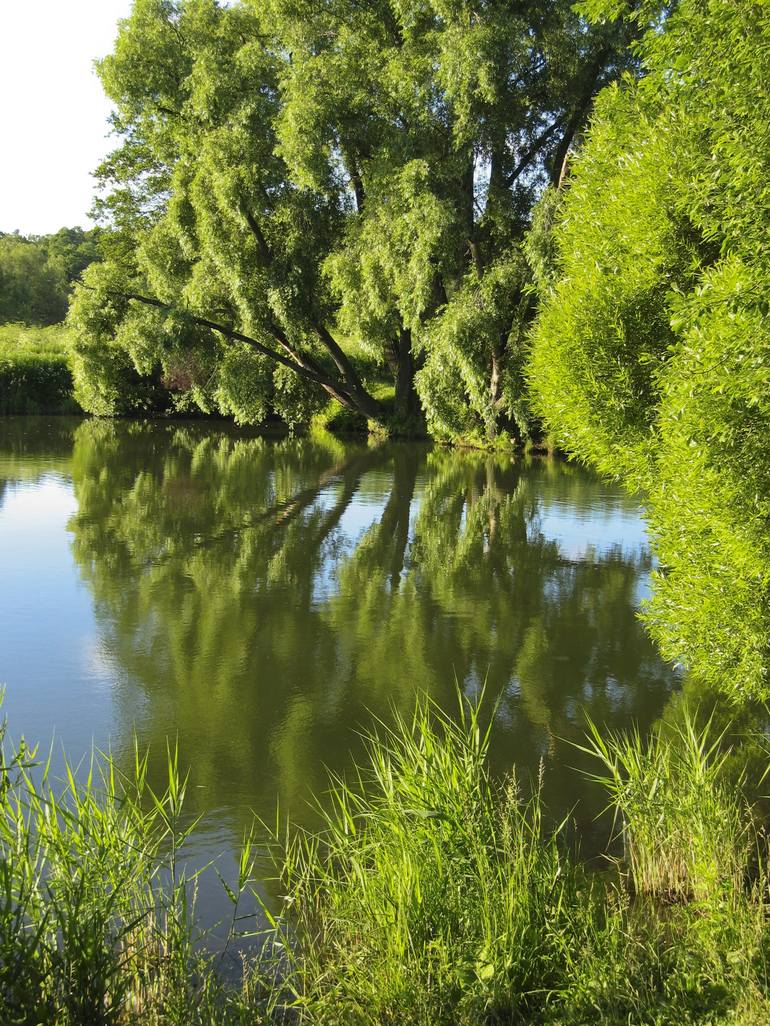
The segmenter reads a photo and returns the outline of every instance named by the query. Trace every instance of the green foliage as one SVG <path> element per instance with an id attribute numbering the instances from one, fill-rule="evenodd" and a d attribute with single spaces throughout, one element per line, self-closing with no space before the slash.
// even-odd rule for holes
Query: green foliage
<path id="1" fill-rule="evenodd" d="M 273 369 L 268 359 L 255 353 L 246 345 L 237 345 L 230 348 L 221 361 L 217 377 L 219 391 L 215 397 L 222 412 L 233 414 L 236 423 L 259 423 L 267 418 L 268 411 L 267 396 Z"/>
<path id="2" fill-rule="evenodd" d="M 72 399 L 72 377 L 67 357 L 45 354 L 35 355 L 27 353 L 11 358 L 0 356 L 0 414 L 23 414 L 76 412 L 77 406 Z"/>
<path id="3" fill-rule="evenodd" d="M 729 754 L 723 745 L 726 729 L 717 735 L 710 720 L 702 727 L 697 726 L 693 712 L 686 705 L 671 729 L 659 724 L 646 741 L 635 728 L 626 734 L 601 732 L 591 723 L 589 745 L 585 750 L 599 759 L 606 772 L 595 778 L 605 786 L 618 819 L 623 842 L 624 856 L 636 894 L 651 894 L 674 901 L 719 902 L 740 892 L 749 860 L 749 820 L 739 781 L 729 780 L 724 771 Z"/>
<path id="4" fill-rule="evenodd" d="M 370 740 L 369 769 L 356 789 L 336 781 L 322 837 L 302 836 L 289 849 L 282 864 L 291 922 L 299 943 L 296 987 L 309 1022 L 332 1022 L 337 1008 L 349 1008 L 351 1023 L 471 1023 L 529 1018 L 542 1001 L 537 995 L 556 988 L 567 935 L 577 946 L 591 927 L 592 891 L 560 853 L 556 835 L 545 829 L 538 797 L 525 801 L 514 780 L 497 796 L 486 769 L 488 730 L 480 723 L 477 710 L 463 708 L 459 724 L 427 705 L 419 706 L 412 722 L 398 720 L 394 730 Z"/>
<path id="5" fill-rule="evenodd" d="M 47 413 L 75 412 L 79 407 L 73 398 L 73 378 L 71 369 L 69 332 L 59 325 L 66 313 L 69 294 L 73 283 L 95 257 L 98 232 L 64 228 L 52 235 L 26 238 L 17 234 L 0 234 L 0 414 Z"/>
<path id="6" fill-rule="evenodd" d="M 419 372 L 417 381 L 429 428 L 436 437 L 484 443 L 497 439 L 499 423 L 507 423 L 517 442 L 526 437 L 529 429 L 529 413 L 522 401 L 525 329 L 531 312 L 531 305 L 524 288 L 528 277 L 525 259 L 518 250 L 504 255 L 483 276 L 469 275 L 458 288 L 451 303 L 426 336 L 424 369 Z"/>
<path id="7" fill-rule="evenodd" d="M 5 235 L 0 238 L 0 320 L 4 322 L 23 321 L 39 324 L 52 324 L 61 320 L 66 312 L 66 299 L 62 294 L 60 277 L 48 265 L 47 256 L 43 247 L 17 236 Z"/>
<path id="8" fill-rule="evenodd" d="M 430 704 L 420 703 L 414 717 L 370 738 L 368 763 L 354 783 L 334 779 L 322 830 L 279 846 L 279 862 L 285 891 L 287 984 L 294 993 L 300 1022 L 374 1024 L 559 1023 L 570 1024 L 759 1022 L 768 1009 L 765 986 L 767 910 L 764 884 L 746 885 L 751 843 L 758 841 L 747 806 L 725 786 L 723 738 L 685 718 L 674 731 L 644 743 L 638 735 L 603 737 L 595 728 L 588 748 L 608 769 L 609 802 L 623 822 L 626 847 L 619 874 L 588 875 L 567 852 L 560 828 L 547 827 L 538 787 L 528 799 L 513 775 L 504 786 L 492 783 L 485 765 L 489 733 L 479 718 L 479 708 L 461 701 L 459 718 L 450 719 Z"/>
<path id="9" fill-rule="evenodd" d="M 538 784 L 528 798 L 514 775 L 496 784 L 487 767 L 490 727 L 482 722 L 480 706 L 460 699 L 459 716 L 451 719 L 423 700 L 412 717 L 370 738 L 367 761 L 353 784 L 334 778 L 330 795 L 320 803 L 321 831 L 289 835 L 273 847 L 282 879 L 283 909 L 278 918 L 266 908 L 266 942 L 236 980 L 220 973 L 222 962 L 201 948 L 191 897 L 197 876 L 184 871 L 184 844 L 196 822 L 185 814 L 186 788 L 175 750 L 167 748 L 162 790 L 148 784 L 148 760 L 136 754 L 128 773 L 104 755 L 54 781 L 26 747 L 3 751 L 0 784 L 0 989 L 9 1022 L 71 1026 L 231 1026 L 250 1024 L 476 1026 L 480 1023 L 616 1026 L 622 1022 L 756 1025 L 768 1019 L 767 838 L 757 830 L 748 805 L 725 788 L 725 737 L 686 718 L 648 741 L 592 732 L 588 746 L 604 765 L 611 804 L 622 819 L 626 845 L 619 872 L 590 873 L 568 851 L 563 827 L 549 827 Z M 241 897 L 252 885 L 257 849 L 253 830 L 244 843 L 233 882 L 225 887 L 233 908 L 226 944 L 238 937 Z"/>
<path id="10" fill-rule="evenodd" d="M 575 6 L 577 10 L 591 20 L 596 21 L 613 20 L 623 17 L 630 17 L 643 25 L 660 26 L 665 18 L 676 8 L 679 0 L 619 0 L 578 0 Z"/>
<path id="11" fill-rule="evenodd" d="M 556 266 L 558 253 L 554 228 L 563 197 L 563 191 L 550 185 L 540 197 L 533 211 L 532 221 L 524 242 L 524 250 L 532 275 L 532 288 L 539 293 L 544 295 L 554 283 L 557 271 Z"/>
<path id="12" fill-rule="evenodd" d="M 72 397 L 73 382 L 69 364 L 68 335 L 62 327 L 34 328 L 20 324 L 0 325 L 0 414 L 51 413 L 75 412 L 78 408 Z"/>
<path id="13" fill-rule="evenodd" d="M 70 350 L 71 337 L 66 327 L 60 324 L 44 327 L 37 327 L 21 323 L 0 324 L 0 353 L 7 356 L 22 353 L 54 355 L 66 355 Z"/>
<path id="14" fill-rule="evenodd" d="M 161 409 L 168 405 L 168 396 L 160 381 L 162 371 L 147 348 L 152 342 L 139 330 L 145 323 L 141 309 L 133 318 L 121 319 L 128 303 L 109 289 L 109 283 L 114 280 L 114 275 L 108 279 L 106 264 L 94 264 L 84 275 L 85 285 L 78 290 L 77 300 L 71 308 L 67 323 L 73 335 L 72 364 L 76 400 L 85 411 L 101 416 L 146 413 Z M 139 366 L 114 335 L 119 324 L 122 330 L 122 338 L 132 347 Z"/>
<path id="15" fill-rule="evenodd" d="M 666 655 L 684 661 L 700 679 L 747 695 L 767 696 L 770 661 L 770 533 L 767 529 L 770 489 L 767 439 L 770 435 L 767 291 L 770 269 L 766 239 L 770 216 L 770 114 L 765 86 L 770 70 L 765 40 L 770 29 L 766 4 L 685 0 L 646 41 L 642 50 L 649 74 L 638 84 L 612 88 L 599 97 L 589 137 L 578 158 L 558 219 L 555 279 L 543 284 L 545 304 L 534 334 L 530 370 L 534 403 L 568 451 L 644 490 L 662 564 L 647 618 Z"/>
<path id="16" fill-rule="evenodd" d="M 250 992 L 226 995 L 198 941 L 190 899 L 196 874 L 186 875 L 180 853 L 195 821 L 182 817 L 186 783 L 179 771 L 176 751 L 168 749 L 166 787 L 157 793 L 147 785 L 147 759 L 137 755 L 129 775 L 121 774 L 110 757 L 97 755 L 86 768 L 65 765 L 63 780 L 54 781 L 23 742 L 15 752 L 2 744 L 5 724 L 0 731 L 0 987 L 3 1021 L 24 1024 L 55 1023 L 59 1026 L 156 1026 L 178 1024 L 221 1026 L 243 1021 Z M 260 993 L 253 988 L 249 1022 L 263 1022 L 259 1007 Z M 241 889 L 251 870 L 251 848 L 247 843 L 241 863 Z"/>
<path id="17" fill-rule="evenodd" d="M 663 299 L 672 279 L 681 280 L 691 258 L 679 238 L 671 210 L 666 125 L 641 138 L 630 88 L 610 87 L 597 101 L 589 142 L 580 153 L 558 223 L 558 276 L 551 287 L 545 281 L 545 302 L 538 321 L 529 367 L 537 410 L 558 428 L 558 440 L 568 451 L 596 464 L 602 471 L 639 478 L 647 466 L 655 416 L 655 368 L 667 354 L 671 338 L 668 313 Z"/>
<path id="18" fill-rule="evenodd" d="M 16 234 L 0 234 L 0 325 L 12 322 L 22 322 L 33 325 L 50 325 L 61 321 L 65 316 L 71 286 L 85 268 L 97 255 L 97 232 L 63 228 L 54 235 L 27 237 Z"/>
<path id="19" fill-rule="evenodd" d="M 99 169 L 106 196 L 98 205 L 110 229 L 105 236 L 106 266 L 93 271 L 75 297 L 72 320 L 82 352 L 79 387 L 87 408 L 104 412 L 117 407 L 114 381 L 121 356 L 141 373 L 152 364 L 172 383 L 178 380 L 168 363 L 183 362 L 183 402 L 255 422 L 274 409 L 293 424 L 306 423 L 330 398 L 361 418 L 403 433 L 423 428 L 418 392 L 434 431 L 488 443 L 501 432 L 525 435 L 529 421 L 522 399 L 523 326 L 531 306 L 522 294 L 529 275 L 519 250 L 535 196 L 559 168 L 597 90 L 632 62 L 624 46 L 632 30 L 624 19 L 593 28 L 564 1 L 518 5 L 379 1 L 363 9 L 348 0 L 321 5 L 291 0 L 218 4 L 211 0 L 137 0 L 100 72 L 123 144 Z M 116 309 L 109 328 L 87 313 L 92 306 Z M 395 390 L 390 407 L 373 394 L 380 383 Z M 180 351 L 194 351 L 191 369 Z M 243 346 L 255 353 L 247 365 Z"/>

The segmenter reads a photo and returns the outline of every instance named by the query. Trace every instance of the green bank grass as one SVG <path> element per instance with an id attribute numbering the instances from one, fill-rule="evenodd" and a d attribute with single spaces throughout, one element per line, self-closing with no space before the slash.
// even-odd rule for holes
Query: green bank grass
<path id="1" fill-rule="evenodd" d="M 684 711 L 672 734 L 657 728 L 645 742 L 635 728 L 626 733 L 602 733 L 591 723 L 588 743 L 583 749 L 596 757 L 603 769 L 593 778 L 607 790 L 623 842 L 624 862 L 635 893 L 655 895 L 670 901 L 705 903 L 741 893 L 752 847 L 751 811 L 742 796 L 744 779 L 729 780 L 724 770 L 731 753 L 725 745 L 726 728 L 716 734 L 710 721 L 698 730 L 691 712 Z"/>
<path id="2" fill-rule="evenodd" d="M 623 854 L 596 872 L 569 855 L 565 825 L 549 824 L 538 781 L 492 780 L 486 766 L 490 730 L 477 705 L 462 701 L 454 718 L 422 699 L 411 719 L 380 727 L 369 739 L 368 759 L 351 779 L 333 778 L 330 793 L 317 803 L 323 817 L 321 830 L 268 837 L 280 882 L 281 908 L 265 909 L 258 951 L 237 982 L 221 977 L 218 961 L 195 943 L 194 878 L 185 875 L 180 851 L 191 825 L 183 826 L 184 785 L 174 752 L 169 752 L 167 789 L 157 794 L 146 783 L 146 761 L 137 755 L 130 774 L 120 773 L 111 759 L 99 756 L 85 777 L 71 771 L 55 786 L 24 749 L 2 757 L 0 860 L 0 991 L 4 1023 L 109 1024 L 186 1024 L 275 1023 L 424 1026 L 499 1024 L 749 1024 L 769 1022 L 767 844 L 743 791 L 725 779 L 726 739 L 709 724 L 699 729 L 686 709 L 674 729 L 608 735 L 591 726 L 584 747 L 592 751 L 623 841 Z M 237 924 L 240 895 L 252 886 L 256 848 L 252 837 L 244 846 L 237 885 L 230 889 L 234 926 L 255 932 L 256 923 Z"/>
<path id="3" fill-rule="evenodd" d="M 62 324 L 45 327 L 33 327 L 21 324 L 0 324 L 0 415 L 11 414 L 73 413 L 80 410 L 72 396 L 73 382 L 69 359 L 69 339 L 67 330 Z"/>
<path id="4" fill-rule="evenodd" d="M 0 786 L 0 1021 L 4 1025 L 79 1026 L 254 1023 L 263 1022 L 263 1002 L 247 979 L 240 988 L 225 988 L 214 967 L 217 960 L 204 953 L 194 922 L 195 874 L 187 875 L 179 855 L 193 824 L 182 819 L 186 780 L 179 773 L 176 753 L 169 750 L 167 788 L 158 794 L 146 784 L 147 761 L 137 755 L 130 775 L 119 772 L 111 757 L 96 756 L 88 768 L 67 766 L 63 780 L 51 781 L 47 771 L 23 745 L 19 751 L 2 753 Z M 251 864 L 251 846 L 246 844 L 241 861 L 240 889 L 244 889 Z"/>

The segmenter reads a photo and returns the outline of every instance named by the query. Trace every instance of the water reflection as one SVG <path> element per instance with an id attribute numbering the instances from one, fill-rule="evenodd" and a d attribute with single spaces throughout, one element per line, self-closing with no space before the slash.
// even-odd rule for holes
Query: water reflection
<path id="1" fill-rule="evenodd" d="M 64 417 L 15 417 L 0 417 L 0 510 L 3 505 L 7 492 L 25 482 L 36 482 L 45 474 L 63 476 L 67 474 L 76 430 L 81 423 L 80 419 Z"/>
<path id="2" fill-rule="evenodd" d="M 393 705 L 407 713 L 423 687 L 447 707 L 454 701 L 455 679 L 469 693 L 481 687 L 502 698 L 493 756 L 498 768 L 515 763 L 534 772 L 544 758 L 550 803 L 562 811 L 582 797 L 580 818 L 589 823 L 596 803 L 570 766 L 579 761 L 564 740 L 582 734 L 585 708 L 597 722 L 647 724 L 659 714 L 675 680 L 672 671 L 661 662 L 634 614 L 652 560 L 634 501 L 579 468 L 548 460 L 529 461 L 403 444 L 371 446 L 334 440 L 267 439 L 203 425 L 148 425 L 89 421 L 76 431 L 71 463 L 77 510 L 69 523 L 76 566 L 92 592 L 102 647 L 121 674 L 118 720 L 124 743 L 134 728 L 161 760 L 166 735 L 176 734 L 191 763 L 192 800 L 240 830 L 252 808 L 269 817 L 277 799 L 302 820 L 309 791 L 324 788 L 327 767 L 344 768 L 361 745 L 354 728 L 388 716 Z"/>

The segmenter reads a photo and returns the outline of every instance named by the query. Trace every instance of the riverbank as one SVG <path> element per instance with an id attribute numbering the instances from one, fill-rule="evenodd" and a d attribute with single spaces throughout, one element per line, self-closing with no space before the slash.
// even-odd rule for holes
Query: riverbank
<path id="1" fill-rule="evenodd" d="M 19 414 L 72 414 L 81 411 L 73 397 L 73 379 L 67 350 L 66 329 L 58 325 L 47 328 L 37 328 L 14 324 L 0 325 L 0 415 Z"/>
<path id="2" fill-rule="evenodd" d="M 476 709 L 464 704 L 454 720 L 423 702 L 413 718 L 370 740 L 368 760 L 354 785 L 335 780 L 320 830 L 273 838 L 267 845 L 281 881 L 282 909 L 265 910 L 262 939 L 267 956 L 246 964 L 237 984 L 221 973 L 222 957 L 203 954 L 197 941 L 192 898 L 195 880 L 183 871 L 185 782 L 170 749 L 165 791 L 152 790 L 140 755 L 129 777 L 101 757 L 85 784 L 69 773 L 62 793 L 30 772 L 31 752 L 5 757 L 2 779 L 2 914 L 0 918 L 0 985 L 10 1021 L 61 1024 L 245 1023 L 480 1024 L 761 1023 L 770 1015 L 767 840 L 732 772 L 724 735 L 683 711 L 677 722 L 649 736 L 591 733 L 586 741 L 616 816 L 624 853 L 601 872 L 591 871 L 568 851 L 563 829 L 548 828 L 537 783 L 492 781 L 486 765 L 490 731 Z M 266 852 L 255 831 L 243 846 L 236 880 L 227 885 L 233 908 L 227 944 L 256 929 L 254 918 L 240 919 L 239 907 Z"/>
<path id="3" fill-rule="evenodd" d="M 0 324 L 0 415 L 89 415 L 77 400 L 68 327 L 64 324 L 41 327 L 18 324 Z M 373 394 L 395 424 L 390 434 L 381 426 L 346 408 L 337 399 L 329 399 L 313 416 L 299 434 L 327 431 L 338 436 L 385 438 L 419 441 L 429 441 L 462 449 L 539 454 L 551 454 L 557 451 L 554 439 L 548 436 L 517 440 L 503 433 L 494 442 L 478 437 L 432 438 L 418 418 L 409 424 L 398 426 L 394 408 L 395 392 L 393 385 L 378 379 L 375 370 L 369 385 Z M 169 420 L 235 420 L 219 413 L 207 414 L 182 401 L 158 381 L 152 386 L 148 377 L 141 386 L 147 394 L 134 413 L 119 418 Z M 290 431 L 290 426 L 272 413 L 265 422 L 253 427 L 268 429 L 280 426 Z"/>

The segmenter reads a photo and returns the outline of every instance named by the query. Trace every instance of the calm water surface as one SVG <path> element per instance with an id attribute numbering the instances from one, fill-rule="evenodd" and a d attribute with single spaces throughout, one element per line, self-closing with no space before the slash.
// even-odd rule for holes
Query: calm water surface
<path id="1" fill-rule="evenodd" d="M 568 741 L 581 738 L 587 713 L 598 723 L 647 726 L 660 715 L 678 680 L 643 632 L 636 612 L 648 589 L 652 559 L 639 506 L 619 488 L 563 461 L 504 457 L 399 444 L 269 438 L 227 426 L 198 423 L 153 424 L 11 418 L 0 421 L 0 675 L 11 732 L 79 759 L 97 744 L 129 763 L 134 737 L 152 752 L 152 770 L 160 784 L 166 737 L 178 738 L 181 759 L 190 769 L 190 808 L 206 814 L 194 842 L 196 859 L 222 853 L 225 870 L 253 811 L 271 819 L 277 802 L 298 821 L 313 822 L 306 799 L 325 786 L 327 768 L 343 771 L 362 746 L 357 731 L 397 708 L 408 713 L 421 689 L 452 709 L 456 682 L 470 695 L 482 685 L 501 699 L 492 755 L 498 771 L 516 764 L 526 775 L 544 767 L 546 796 L 556 814 L 573 808 L 578 831 L 589 837 L 601 798 L 575 769 L 583 763 Z M 216 898 L 203 894 L 204 915 L 215 907 Z"/>

